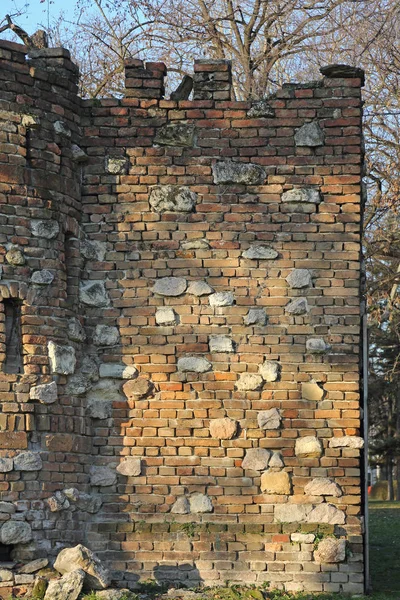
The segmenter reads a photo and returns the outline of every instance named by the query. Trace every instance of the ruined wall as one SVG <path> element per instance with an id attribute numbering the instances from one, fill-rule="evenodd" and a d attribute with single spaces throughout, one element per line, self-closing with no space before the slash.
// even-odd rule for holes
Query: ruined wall
<path id="1" fill-rule="evenodd" d="M 63 546 L 83 541 L 113 568 L 116 582 L 132 588 L 140 578 L 211 584 L 239 581 L 297 590 L 361 592 L 363 588 L 363 524 L 360 422 L 360 192 L 362 172 L 361 107 L 362 71 L 346 67 L 327 68 L 320 82 L 288 85 L 264 102 L 232 102 L 230 64 L 223 61 L 196 61 L 193 101 L 163 100 L 165 65 L 131 60 L 126 65 L 126 98 L 83 101 L 76 96 L 76 69 L 63 49 L 37 51 L 25 59 L 25 47 L 0 42 L 0 164 L 2 298 L 20 298 L 23 372 L 1 374 L 0 468 L 2 499 L 9 509 L 0 532 L 0 543 L 13 545 L 14 556 L 53 555 Z M 3 327 L 3 367 L 16 354 Z"/>

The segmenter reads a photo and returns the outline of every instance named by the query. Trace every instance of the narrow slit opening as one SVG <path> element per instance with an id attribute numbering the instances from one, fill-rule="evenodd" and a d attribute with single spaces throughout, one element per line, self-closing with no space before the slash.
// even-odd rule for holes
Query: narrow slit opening
<path id="1" fill-rule="evenodd" d="M 10 374 L 21 373 L 23 370 L 22 347 L 21 322 L 21 302 L 16 299 L 3 299 L 4 313 L 5 335 L 5 358 L 3 372 Z"/>

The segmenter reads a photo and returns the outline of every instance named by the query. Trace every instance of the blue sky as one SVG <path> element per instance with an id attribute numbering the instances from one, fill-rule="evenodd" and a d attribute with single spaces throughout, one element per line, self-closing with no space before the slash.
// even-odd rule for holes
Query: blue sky
<path id="1" fill-rule="evenodd" d="M 40 0 L 0 0 L 0 20 L 2 20 L 6 14 L 14 14 L 22 10 L 24 14 L 14 20 L 30 34 L 34 33 L 41 25 L 47 26 L 48 16 L 50 17 L 50 23 L 62 10 L 67 16 L 72 17 L 76 4 L 76 0 L 45 0 L 45 2 L 40 2 Z M 5 37 L 3 33 L 1 37 Z"/>

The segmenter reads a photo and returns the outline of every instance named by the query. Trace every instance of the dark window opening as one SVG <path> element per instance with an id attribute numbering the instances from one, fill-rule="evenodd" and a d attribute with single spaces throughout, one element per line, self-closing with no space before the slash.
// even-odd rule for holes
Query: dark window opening
<path id="1" fill-rule="evenodd" d="M 21 321 L 21 302 L 15 299 L 3 299 L 4 313 L 5 335 L 5 351 L 4 372 L 11 374 L 20 373 L 23 371 L 22 348 Z"/>
<path id="2" fill-rule="evenodd" d="M 71 233 L 67 232 L 65 238 L 65 259 L 66 281 L 66 299 L 67 307 L 73 309 L 76 304 L 78 296 L 79 277 L 80 267 L 79 240 Z"/>
<path id="3" fill-rule="evenodd" d="M 11 545 L 7 545 L 0 543 L 0 563 L 7 563 L 12 562 L 11 553 L 13 546 Z"/>

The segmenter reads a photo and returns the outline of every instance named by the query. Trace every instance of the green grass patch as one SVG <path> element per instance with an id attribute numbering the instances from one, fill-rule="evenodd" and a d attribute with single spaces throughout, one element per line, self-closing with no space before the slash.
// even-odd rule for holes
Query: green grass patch
<path id="1" fill-rule="evenodd" d="M 400 502 L 371 501 L 369 504 L 370 520 L 369 518 L 370 536 L 370 567 L 373 591 L 375 592 L 374 600 L 386 600 L 386 598 L 400 599 Z M 379 593 L 384 595 L 379 596 Z"/>

